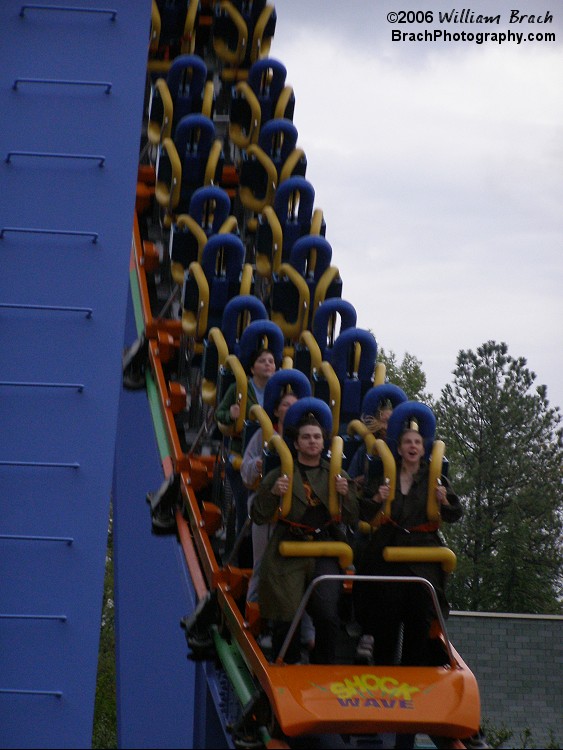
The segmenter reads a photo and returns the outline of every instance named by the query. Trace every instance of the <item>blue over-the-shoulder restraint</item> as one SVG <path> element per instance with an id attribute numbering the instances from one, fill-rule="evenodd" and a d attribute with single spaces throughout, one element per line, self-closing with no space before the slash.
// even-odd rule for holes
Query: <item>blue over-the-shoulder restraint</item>
<path id="1" fill-rule="evenodd" d="M 402 403 L 395 407 L 387 425 L 387 432 L 386 441 L 394 454 L 397 455 L 398 441 L 402 431 L 409 426 L 412 421 L 416 421 L 418 430 L 422 437 L 424 442 L 426 457 L 428 459 L 431 453 L 435 435 L 436 423 L 436 419 L 434 413 L 427 405 L 417 401 L 411 400 Z"/>

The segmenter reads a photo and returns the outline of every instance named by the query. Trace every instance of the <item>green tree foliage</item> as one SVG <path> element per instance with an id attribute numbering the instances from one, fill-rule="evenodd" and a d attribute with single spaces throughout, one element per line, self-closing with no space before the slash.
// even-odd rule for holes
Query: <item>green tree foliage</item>
<path id="1" fill-rule="evenodd" d="M 427 383 L 425 374 L 422 369 L 422 363 L 412 354 L 405 352 L 402 361 L 398 362 L 396 354 L 391 350 L 387 353 L 382 347 L 378 354 L 378 361 L 384 364 L 386 368 L 386 379 L 388 382 L 398 386 L 404 391 L 411 400 L 416 400 L 430 405 L 432 401 L 432 396 L 424 391 Z"/>
<path id="2" fill-rule="evenodd" d="M 100 636 L 94 717 L 92 744 L 92 750 L 117 748 L 117 721 L 116 688 L 114 596 L 113 575 L 113 514 L 111 506 L 109 522 L 102 616 Z"/>
<path id="3" fill-rule="evenodd" d="M 489 341 L 474 351 L 461 351 L 457 358 L 453 384 L 445 387 L 435 408 L 441 438 L 445 440 L 452 481 L 465 506 L 464 519 L 445 531 L 458 557 L 458 567 L 450 583 L 449 594 L 453 608 L 463 610 L 561 614 L 563 558 L 561 553 L 563 509 L 561 486 L 562 431 L 560 409 L 549 407 L 545 386 L 534 386 L 536 375 L 527 368 L 525 359 L 510 357 L 506 344 Z"/>

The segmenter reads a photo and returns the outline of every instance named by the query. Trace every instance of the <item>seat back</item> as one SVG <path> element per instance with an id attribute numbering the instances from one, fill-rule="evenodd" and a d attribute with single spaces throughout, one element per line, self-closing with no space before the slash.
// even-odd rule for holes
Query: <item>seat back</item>
<path id="1" fill-rule="evenodd" d="M 216 186 L 205 186 L 195 190 L 190 201 L 189 213 L 203 229 L 208 237 L 218 232 L 229 216 L 231 208 L 231 202 L 229 196 L 225 190 Z"/>
<path id="2" fill-rule="evenodd" d="M 290 176 L 305 176 L 307 161 L 302 149 L 296 148 L 297 131 L 292 122 L 284 119 L 272 119 L 260 129 L 257 142 L 248 143 L 241 153 L 239 195 L 243 206 L 259 214 L 266 205 L 273 205 L 278 184 Z M 242 141 L 237 135 L 240 145 Z"/>
<path id="3" fill-rule="evenodd" d="M 283 238 L 283 244 L 281 262 L 287 262 L 294 244 L 296 240 L 310 232 L 314 204 L 315 192 L 311 183 L 303 177 L 297 176 L 287 179 L 278 186 L 274 200 L 273 208 L 282 228 Z"/>
<path id="4" fill-rule="evenodd" d="M 285 162 L 296 147 L 298 135 L 297 129 L 291 121 L 286 119 L 272 119 L 262 124 L 258 138 L 258 145 L 270 158 L 276 167 L 277 172 L 279 176 Z"/>
<path id="5" fill-rule="evenodd" d="M 386 408 L 390 405 L 392 409 L 409 399 L 406 393 L 397 385 L 389 383 L 381 383 L 369 389 L 364 396 L 361 407 L 361 414 L 362 420 L 352 420 L 348 425 L 348 434 L 344 439 L 347 452 L 351 452 L 350 447 L 356 447 L 359 443 L 367 448 L 363 468 L 358 472 L 364 474 L 371 479 L 377 470 L 381 460 L 377 453 L 371 453 L 369 448 L 374 439 L 373 431 L 368 428 L 363 416 L 378 417 L 380 409 Z"/>
<path id="6" fill-rule="evenodd" d="M 225 307 L 223 315 L 221 327 L 228 350 L 238 356 L 240 349 L 240 341 L 246 327 L 254 321 L 263 320 L 268 320 L 268 313 L 265 306 L 257 297 L 250 295 L 240 295 L 230 300 Z"/>
<path id="7" fill-rule="evenodd" d="M 362 401 L 365 394 L 373 385 L 375 366 L 377 354 L 377 344 L 375 338 L 371 332 L 367 330 L 351 327 L 340 333 L 334 343 L 332 350 L 331 363 L 341 387 L 340 421 L 345 424 L 360 414 Z"/>
<path id="8" fill-rule="evenodd" d="M 240 238 L 236 235 L 227 233 L 212 235 L 208 240 L 203 250 L 201 264 L 208 281 L 218 278 L 234 279 L 239 277 L 244 262 L 245 252 L 244 246 Z"/>
<path id="9" fill-rule="evenodd" d="M 202 373 L 202 397 L 204 402 L 214 406 L 217 401 L 217 393 L 221 398 L 230 383 L 234 380 L 231 370 L 224 367 L 227 357 L 231 354 L 238 356 L 240 349 L 240 340 L 247 326 L 254 321 L 268 321 L 268 313 L 263 303 L 256 297 L 252 295 L 239 295 L 230 299 L 225 307 L 221 327 L 210 327 L 208 337 L 203 340 Z"/>
<path id="10" fill-rule="evenodd" d="M 311 328 L 315 339 L 318 343 L 322 359 L 331 362 L 334 343 L 340 333 L 356 326 L 357 318 L 356 310 L 352 304 L 338 297 L 334 297 L 327 300 L 317 308 Z M 338 321 L 340 326 L 338 331 Z"/>
<path id="11" fill-rule="evenodd" d="M 208 239 L 202 253 L 201 263 L 193 262 L 185 273 L 181 299 L 183 330 L 201 341 L 210 328 L 221 325 L 223 313 L 227 302 L 238 294 L 240 290 L 245 251 L 241 239 L 234 234 L 224 233 L 214 235 Z"/>
<path id="12" fill-rule="evenodd" d="M 265 57 L 253 63 L 248 72 L 247 82 L 255 94 L 260 105 L 262 122 L 263 124 L 274 118 L 276 106 L 285 86 L 287 70 L 283 63 L 271 57 Z M 293 116 L 293 109 L 291 109 L 290 114 L 285 115 L 290 121 Z"/>
<path id="13" fill-rule="evenodd" d="M 181 180 L 180 199 L 176 209 L 177 214 L 188 210 L 192 196 L 197 189 L 205 186 L 208 167 L 211 151 L 216 139 L 215 127 L 211 119 L 201 114 L 191 114 L 183 117 L 178 123 L 175 130 L 173 139 L 181 163 Z M 224 160 L 224 155 L 221 156 L 215 170 L 215 179 L 219 176 Z"/>
<path id="14" fill-rule="evenodd" d="M 218 182 L 223 169 L 224 157 L 221 140 L 215 138 L 215 128 L 211 119 L 201 114 L 186 115 L 178 124 L 173 138 L 164 138 L 158 150 L 156 165 L 155 195 L 159 204 L 165 211 L 164 220 L 165 226 L 170 226 L 178 215 L 189 212 L 192 195 L 199 188 Z"/>
<path id="15" fill-rule="evenodd" d="M 278 185 L 272 206 L 266 206 L 258 218 L 256 237 L 256 267 L 259 274 L 271 277 L 272 270 L 278 271 L 281 264 L 289 260 L 292 248 L 297 239 L 308 234 L 324 236 L 326 229 L 325 223 L 318 209 L 313 213 L 313 206 L 315 193 L 312 184 L 300 176 L 293 176 L 284 180 Z M 320 216 L 320 220 L 316 221 L 316 216 Z"/>
<path id="16" fill-rule="evenodd" d="M 208 327 L 221 324 L 225 308 L 229 300 L 239 294 L 245 254 L 245 250 L 241 239 L 233 234 L 224 233 L 211 236 L 203 249 L 202 268 L 209 284 L 209 304 Z"/>
<path id="17" fill-rule="evenodd" d="M 369 389 L 364 396 L 361 408 L 361 414 L 376 415 L 384 403 L 389 401 L 393 409 L 402 403 L 408 401 L 408 395 L 398 386 L 391 383 L 385 383 L 375 386 Z"/>
<path id="18" fill-rule="evenodd" d="M 170 61 L 182 52 L 182 42 L 188 9 L 188 3 L 184 0 L 153 0 L 151 21 L 152 27 L 149 61 Z"/>
<path id="19" fill-rule="evenodd" d="M 204 61 L 197 55 L 185 54 L 174 59 L 168 72 L 166 78 L 167 83 L 173 105 L 173 121 L 172 132 L 175 133 L 175 129 L 182 118 L 189 114 L 201 113 L 203 101 L 204 89 L 207 78 L 207 67 Z"/>
<path id="20" fill-rule="evenodd" d="M 332 257 L 332 247 L 325 237 L 318 235 L 306 235 L 296 240 L 293 245 L 289 257 L 289 262 L 306 280 L 311 290 L 311 297 L 313 299 L 314 287 L 325 271 L 329 268 Z"/>
<path id="21" fill-rule="evenodd" d="M 276 371 L 270 378 L 265 386 L 264 397 L 264 409 L 269 417 L 273 420 L 275 406 L 281 395 L 290 389 L 296 396 L 299 399 L 311 396 L 312 392 L 311 384 L 307 377 L 301 372 L 294 369 L 289 368 Z"/>
<path id="22" fill-rule="evenodd" d="M 173 277 L 177 284 L 183 285 L 184 280 L 184 274 L 192 262 L 201 262 L 204 248 L 210 236 L 219 232 L 229 217 L 230 209 L 230 199 L 226 191 L 214 186 L 207 186 L 195 190 L 192 195 L 189 206 L 189 213 L 178 214 L 170 232 L 169 249 Z"/>

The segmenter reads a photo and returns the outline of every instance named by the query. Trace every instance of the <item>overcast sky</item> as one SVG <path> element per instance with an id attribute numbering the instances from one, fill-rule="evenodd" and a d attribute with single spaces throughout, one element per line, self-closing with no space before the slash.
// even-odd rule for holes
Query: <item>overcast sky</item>
<path id="1" fill-rule="evenodd" d="M 562 268 L 563 234 L 563 4 L 527 0 L 518 11 L 544 18 L 551 7 L 552 23 L 509 23 L 511 12 L 519 3 L 490 0 L 462 4 L 397 2 L 382 0 L 276 0 L 277 28 L 269 55 L 283 62 L 296 97 L 294 121 L 308 161 L 306 176 L 315 189 L 315 206 L 324 210 L 333 261 L 344 279 L 343 297 L 356 306 L 359 327 L 372 329 L 381 348 L 394 351 L 400 360 L 406 351 L 420 359 L 428 381 L 427 390 L 437 397 L 451 377 L 459 350 L 475 349 L 487 340 L 504 341 L 513 357 L 525 356 L 538 384 L 546 384 L 551 405 L 563 406 Z M 392 42 L 392 30 L 418 34 L 438 30 L 450 33 L 556 33 L 556 42 Z M 432 11 L 432 23 L 391 24 L 387 13 L 410 9 Z M 501 16 L 499 24 L 462 23 L 463 7 L 478 15 Z M 458 22 L 439 22 L 438 12 L 458 12 Z"/>

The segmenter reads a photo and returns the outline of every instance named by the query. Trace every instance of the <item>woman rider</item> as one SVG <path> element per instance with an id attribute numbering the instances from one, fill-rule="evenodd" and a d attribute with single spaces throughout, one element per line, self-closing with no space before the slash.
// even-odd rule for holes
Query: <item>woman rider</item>
<path id="1" fill-rule="evenodd" d="M 383 557 L 384 547 L 422 547 L 445 546 L 438 531 L 439 522 L 430 522 L 427 513 L 429 466 L 425 459 L 424 439 L 418 430 L 409 427 L 401 433 L 398 441 L 397 486 L 389 517 L 380 514 L 381 523 L 373 533 L 356 564 L 357 574 L 392 576 L 414 576 L 424 578 L 434 585 L 443 616 L 449 616 L 449 605 L 445 593 L 446 575 L 439 562 L 386 562 Z M 379 584 L 355 583 L 354 588 L 356 615 L 365 632 L 374 637 L 373 661 L 377 664 L 393 664 L 401 625 L 403 625 L 403 637 L 401 665 L 426 665 L 432 663 L 429 634 L 431 624 L 435 616 L 431 597 L 426 587 L 415 584 Z M 462 518 L 463 510 L 458 497 L 451 489 L 444 475 L 434 491 L 442 520 L 450 524 Z M 384 479 L 382 465 L 381 472 L 365 489 L 362 508 L 366 502 L 372 519 L 383 507 L 389 496 L 390 490 Z"/>

